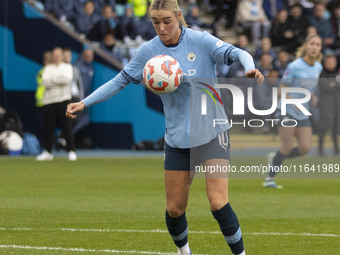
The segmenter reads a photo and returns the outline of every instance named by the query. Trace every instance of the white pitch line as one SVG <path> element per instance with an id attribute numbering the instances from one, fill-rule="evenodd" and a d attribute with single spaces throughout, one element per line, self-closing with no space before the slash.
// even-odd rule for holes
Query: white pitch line
<path id="1" fill-rule="evenodd" d="M 334 234 L 318 233 L 320 234 L 312 233 L 283 233 L 277 232 L 259 233 L 255 232 L 253 233 L 244 233 L 242 234 L 249 235 L 268 235 L 285 236 L 303 236 L 320 237 L 335 237 L 339 238 L 340 236 L 339 234 Z"/>
<path id="2" fill-rule="evenodd" d="M 99 252 L 106 253 L 130 254 L 140 254 L 161 255 L 173 255 L 177 253 L 173 253 L 167 252 L 169 253 L 162 252 L 142 251 L 136 251 L 132 250 L 128 251 L 120 250 L 112 250 L 108 249 L 98 250 L 94 249 L 74 248 L 53 247 L 47 247 L 31 246 L 11 245 L 4 245 L 0 244 L 0 248 L 24 249 L 31 250 L 43 250 L 58 251 L 62 251 L 83 252 L 88 252 L 95 253 Z"/>
<path id="3" fill-rule="evenodd" d="M 54 231 L 77 232 L 116 232 L 139 233 L 168 233 L 168 231 L 159 229 L 151 230 L 124 229 L 88 229 L 66 228 L 11 228 L 0 228 L 0 231 Z M 290 232 L 286 233 L 282 232 L 246 232 L 242 235 L 265 235 L 288 236 L 299 236 L 322 237 L 332 237 L 339 238 L 340 234 L 317 233 L 294 233 Z M 189 231 L 190 234 L 221 234 L 221 231 Z"/>

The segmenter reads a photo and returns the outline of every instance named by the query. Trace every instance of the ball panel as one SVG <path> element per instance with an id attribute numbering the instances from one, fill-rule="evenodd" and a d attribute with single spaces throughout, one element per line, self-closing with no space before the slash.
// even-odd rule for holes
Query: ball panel
<path id="1" fill-rule="evenodd" d="M 158 94 L 162 94 L 169 93 L 175 90 L 179 87 L 182 75 L 182 71 L 179 64 L 177 60 L 170 56 L 166 55 L 160 55 L 152 58 L 147 62 L 144 68 L 143 73 L 143 80 L 147 88 L 153 92 Z"/>

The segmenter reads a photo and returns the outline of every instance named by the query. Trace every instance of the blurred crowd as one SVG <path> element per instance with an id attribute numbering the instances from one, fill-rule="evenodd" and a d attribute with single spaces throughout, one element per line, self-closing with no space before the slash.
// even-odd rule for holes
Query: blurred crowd
<path id="1" fill-rule="evenodd" d="M 280 51 L 285 51 L 291 56 L 302 43 L 308 34 L 317 33 L 323 38 L 323 52 L 339 56 L 340 50 L 340 0 L 238 0 L 190 0 L 186 1 L 182 0 L 180 4 L 187 23 L 192 29 L 208 31 L 216 36 L 223 36 L 225 29 L 231 29 L 239 36 L 238 45 L 249 51 L 255 56 L 257 61 L 261 58 L 261 54 L 268 52 L 261 50 L 261 46 L 270 48 L 270 55 L 274 64 Z M 54 17 L 70 28 L 76 31 L 82 36 L 93 42 L 114 58 L 124 63 L 128 62 L 134 53 L 130 48 L 138 47 L 142 42 L 152 39 L 156 34 L 148 15 L 148 8 L 150 0 L 29 0 L 27 1 Z M 231 38 L 223 38 L 227 41 Z"/>

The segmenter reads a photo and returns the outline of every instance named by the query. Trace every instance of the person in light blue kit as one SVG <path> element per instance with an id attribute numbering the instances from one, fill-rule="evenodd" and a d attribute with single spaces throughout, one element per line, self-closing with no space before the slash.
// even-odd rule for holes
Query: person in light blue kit
<path id="1" fill-rule="evenodd" d="M 185 212 L 187 206 L 190 187 L 193 179 L 190 171 L 192 167 L 190 154 L 194 152 L 198 165 L 209 166 L 213 165 L 228 166 L 230 158 L 230 146 L 228 134 L 229 124 L 213 126 L 213 119 L 227 119 L 222 105 L 214 103 L 212 99 L 207 101 L 207 114 L 201 114 L 201 99 L 202 91 L 217 84 L 216 71 L 216 63 L 230 64 L 238 60 L 243 65 L 246 77 L 256 78 L 259 82 L 263 82 L 263 75 L 255 68 L 252 57 L 246 52 L 220 40 L 206 32 L 195 31 L 187 28 L 182 14 L 176 0 L 154 0 L 150 7 L 150 14 L 153 24 L 158 36 L 149 41 L 142 44 L 134 57 L 117 76 L 99 88 L 89 96 L 80 102 L 68 105 L 66 115 L 70 118 L 76 118 L 75 113 L 111 97 L 116 94 L 130 83 L 140 84 L 144 67 L 147 61 L 156 55 L 170 55 L 180 63 L 182 69 L 185 74 L 178 89 L 171 93 L 161 95 L 166 122 L 164 171 L 166 198 L 166 223 L 170 234 L 175 244 L 178 248 L 178 254 L 191 254 L 188 241 L 188 227 Z M 218 222 L 222 232 L 234 255 L 235 254 L 245 254 L 241 232 L 238 220 L 229 203 L 228 196 L 228 177 L 219 178 L 214 176 L 206 179 L 206 188 L 212 214 Z"/>
<path id="2" fill-rule="evenodd" d="M 269 153 L 268 158 L 268 165 L 270 166 L 270 170 L 263 183 L 263 186 L 267 188 L 282 188 L 282 186 L 276 184 L 275 177 L 283 161 L 287 158 L 297 157 L 308 153 L 312 144 L 312 130 L 309 115 L 306 115 L 292 103 L 287 105 L 286 115 L 281 115 L 281 105 L 278 101 L 278 110 L 276 113 L 276 119 L 280 119 L 280 124 L 285 123 L 277 128 L 280 137 L 281 145 L 280 150 L 275 153 Z M 289 64 L 286 69 L 282 78 L 279 90 L 279 96 L 283 87 L 288 87 L 303 88 L 308 90 L 312 93 L 311 101 L 303 104 L 304 107 L 309 111 L 311 103 L 314 107 L 317 103 L 317 99 L 314 93 L 318 83 L 318 79 L 322 69 L 321 61 L 323 56 L 321 52 L 322 45 L 322 41 L 319 35 L 314 34 L 307 37 L 303 45 L 298 50 L 296 56 L 296 60 Z M 301 98 L 302 94 L 300 93 L 288 93 L 287 98 Z M 299 146 L 293 148 L 294 141 L 295 136 Z"/>

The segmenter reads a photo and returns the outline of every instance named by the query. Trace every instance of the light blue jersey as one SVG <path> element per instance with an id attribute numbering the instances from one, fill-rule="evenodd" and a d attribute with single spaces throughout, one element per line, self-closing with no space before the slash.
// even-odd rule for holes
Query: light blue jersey
<path id="1" fill-rule="evenodd" d="M 213 87 L 217 84 L 216 71 L 216 63 L 224 63 L 229 65 L 235 61 L 240 61 L 244 67 L 246 72 L 255 69 L 252 57 L 246 52 L 220 40 L 206 32 L 194 31 L 183 26 L 178 44 L 172 45 L 165 45 L 158 36 L 148 42 L 142 44 L 133 58 L 116 77 L 98 89 L 83 101 L 87 107 L 94 104 L 102 101 L 110 97 L 132 82 L 138 84 L 142 81 L 143 68 L 148 60 L 157 55 L 169 55 L 176 59 L 180 64 L 184 75 L 181 84 L 177 90 L 171 93 L 161 95 L 161 99 L 163 103 L 166 123 L 166 130 L 165 139 L 166 143 L 175 148 L 190 148 L 207 143 L 214 139 L 217 135 L 230 128 L 229 124 L 213 126 L 213 119 L 227 119 L 223 106 L 219 103 L 215 104 L 218 98 L 215 94 L 216 101 L 208 97 L 207 104 L 207 115 L 201 115 L 201 95 L 207 91 L 209 86 Z M 221 93 L 216 89 L 217 94 Z"/>
<path id="2" fill-rule="evenodd" d="M 316 61 L 313 66 L 306 63 L 302 58 L 298 58 L 289 64 L 286 69 L 282 78 L 281 83 L 285 84 L 289 87 L 303 88 L 309 90 L 312 94 L 314 93 L 318 83 L 319 76 L 322 70 L 322 65 Z M 297 109 L 295 105 L 289 104 L 287 106 L 287 114 L 297 120 L 305 120 L 309 118 L 309 116 L 305 114 L 298 109 Z M 301 98 L 305 96 L 301 93 L 289 93 L 290 98 Z M 303 104 L 308 111 L 310 108 L 310 102 L 308 102 Z M 278 109 L 281 109 L 281 100 L 278 104 Z"/>

